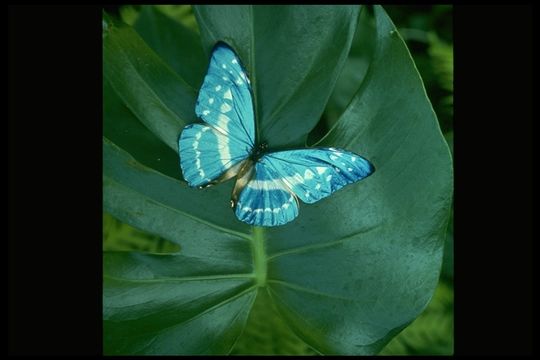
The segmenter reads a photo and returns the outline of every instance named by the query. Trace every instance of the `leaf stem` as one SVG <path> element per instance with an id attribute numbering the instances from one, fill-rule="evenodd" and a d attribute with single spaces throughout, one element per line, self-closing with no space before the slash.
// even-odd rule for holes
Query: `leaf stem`
<path id="1" fill-rule="evenodd" d="M 267 276 L 267 260 L 265 248 L 264 227 L 253 227 L 252 249 L 253 255 L 253 260 L 254 272 L 257 286 L 262 287 L 266 286 Z"/>

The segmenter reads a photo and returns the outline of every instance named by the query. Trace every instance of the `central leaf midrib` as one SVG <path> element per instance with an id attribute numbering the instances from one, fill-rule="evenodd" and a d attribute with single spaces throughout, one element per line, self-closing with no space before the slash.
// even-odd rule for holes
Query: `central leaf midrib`
<path id="1" fill-rule="evenodd" d="M 251 241 L 252 245 L 253 267 L 253 273 L 256 280 L 256 286 L 261 287 L 266 286 L 267 282 L 267 275 L 268 261 L 266 252 L 264 232 L 264 227 L 253 226 L 252 229 L 252 237 Z"/>

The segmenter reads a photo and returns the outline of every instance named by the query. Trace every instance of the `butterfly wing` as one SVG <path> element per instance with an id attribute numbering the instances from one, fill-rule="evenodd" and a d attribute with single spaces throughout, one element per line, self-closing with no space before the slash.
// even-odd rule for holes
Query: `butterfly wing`
<path id="1" fill-rule="evenodd" d="M 204 186 L 212 182 L 217 179 L 228 170 L 233 170 L 232 177 L 236 173 L 241 163 L 249 154 L 251 150 L 250 146 L 240 141 L 234 137 L 229 137 L 212 127 L 201 124 L 190 124 L 185 127 L 180 138 L 179 144 L 181 161 L 180 163 L 183 175 L 189 186 L 194 187 Z"/>
<path id="2" fill-rule="evenodd" d="M 251 225 L 260 226 L 276 226 L 286 224 L 298 216 L 298 198 L 307 203 L 313 203 L 330 195 L 344 186 L 365 178 L 374 172 L 374 166 L 366 159 L 354 153 L 344 150 L 332 148 L 314 148 L 276 152 L 267 154 L 261 157 L 254 165 L 245 186 L 241 190 L 235 210 L 236 218 Z"/>
<path id="3" fill-rule="evenodd" d="M 220 179 L 222 180 L 234 176 L 240 168 L 241 162 L 248 157 L 254 145 L 255 128 L 251 91 L 248 78 L 238 58 L 232 49 L 223 43 L 218 43 L 213 50 L 208 70 L 198 96 L 195 112 L 207 125 L 201 124 L 189 124 L 183 130 L 179 140 L 179 148 L 182 172 L 185 179 L 190 187 L 198 187 L 207 185 Z"/>
<path id="4" fill-rule="evenodd" d="M 229 137 L 234 137 L 254 147 L 255 137 L 255 127 L 252 94 L 248 77 L 238 57 L 230 47 L 221 42 L 214 47 L 207 74 L 205 78 L 198 97 L 195 111 L 197 115 L 210 125 L 217 128 Z"/>
<path id="5" fill-rule="evenodd" d="M 251 170 L 251 174 L 246 175 L 249 179 L 239 194 L 238 200 L 235 206 L 235 213 L 238 219 L 251 225 L 260 226 L 273 226 L 282 225 L 291 221 L 298 216 L 298 203 L 296 197 L 273 169 L 264 165 L 257 161 Z"/>
<path id="6" fill-rule="evenodd" d="M 366 159 L 354 153 L 345 150 L 333 148 L 312 148 L 277 152 L 264 155 L 259 161 L 263 168 L 268 169 L 280 179 L 303 201 L 307 203 L 313 203 L 330 195 L 344 186 L 366 178 L 374 172 L 374 166 Z"/>

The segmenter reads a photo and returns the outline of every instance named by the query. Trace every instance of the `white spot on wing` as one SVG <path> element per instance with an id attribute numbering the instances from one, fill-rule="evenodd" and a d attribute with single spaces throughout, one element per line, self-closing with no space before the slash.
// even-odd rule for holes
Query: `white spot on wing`
<path id="1" fill-rule="evenodd" d="M 209 110 L 205 110 L 201 113 L 205 116 L 207 115 L 211 112 Z"/>
<path id="2" fill-rule="evenodd" d="M 291 188 L 295 186 L 295 185 L 302 184 L 304 183 L 304 179 L 303 176 L 298 173 L 293 176 L 288 176 L 281 179 L 286 183 L 287 187 L 288 186 Z"/>
<path id="3" fill-rule="evenodd" d="M 338 157 L 334 155 L 330 155 L 329 158 L 333 161 L 337 160 Z"/>
<path id="4" fill-rule="evenodd" d="M 327 180 L 328 182 L 332 179 L 332 175 L 328 175 L 326 178 L 326 182 Z"/>
<path id="5" fill-rule="evenodd" d="M 225 99 L 232 100 L 232 94 L 230 89 L 229 89 L 224 93 L 223 98 Z"/>
<path id="6" fill-rule="evenodd" d="M 321 184 L 319 183 L 317 183 L 315 187 L 316 190 L 319 190 L 321 188 Z"/>
<path id="7" fill-rule="evenodd" d="M 352 156 L 351 159 L 352 162 L 355 162 L 356 161 L 356 157 L 354 156 Z"/>
<path id="8" fill-rule="evenodd" d="M 222 64 L 222 68 L 225 69 L 227 68 L 226 64 Z"/>
<path id="9" fill-rule="evenodd" d="M 323 174 L 327 169 L 326 167 L 316 167 L 316 170 L 319 175 Z"/>
<path id="10" fill-rule="evenodd" d="M 213 104 L 214 100 L 214 98 L 209 98 L 208 102 L 210 103 L 208 104 Z"/>
<path id="11" fill-rule="evenodd" d="M 232 108 L 229 104 L 225 103 L 223 103 L 220 108 L 220 111 L 224 113 L 226 113 L 232 110 Z"/>
<path id="12" fill-rule="evenodd" d="M 222 87 L 220 86 L 222 85 L 218 85 L 215 87 L 215 91 L 220 91 Z"/>
<path id="13" fill-rule="evenodd" d="M 313 178 L 314 177 L 314 173 L 311 171 L 312 170 L 306 169 L 304 174 L 304 178 L 307 180 L 309 180 Z"/>
<path id="14" fill-rule="evenodd" d="M 201 138 L 202 134 L 202 130 L 195 135 L 195 139 L 196 139 L 193 143 L 193 148 L 195 151 L 195 159 L 196 157 L 195 165 L 200 177 L 203 179 L 205 178 L 205 173 L 201 167 L 201 164 L 199 156 L 200 156 L 201 152 L 196 149 L 198 149 L 199 141 L 197 141 Z M 205 129 L 207 128 L 203 128 L 203 132 Z"/>
<path id="15" fill-rule="evenodd" d="M 248 182 L 247 187 L 248 187 L 255 190 L 286 190 L 278 181 L 272 180 L 255 180 Z"/>
<path id="16" fill-rule="evenodd" d="M 233 64 L 237 64 L 238 62 L 235 57 L 231 62 Z"/>

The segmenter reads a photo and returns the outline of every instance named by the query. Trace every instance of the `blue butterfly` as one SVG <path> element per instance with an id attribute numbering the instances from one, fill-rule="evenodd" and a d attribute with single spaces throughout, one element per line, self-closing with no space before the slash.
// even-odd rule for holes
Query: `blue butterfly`
<path id="1" fill-rule="evenodd" d="M 272 152 L 266 152 L 266 145 L 256 143 L 253 101 L 249 77 L 239 58 L 227 44 L 219 41 L 213 49 L 208 70 L 198 96 L 195 112 L 204 122 L 185 126 L 179 140 L 180 163 L 184 178 L 190 187 L 203 188 L 238 176 L 233 190 L 231 204 L 238 219 L 251 225 L 262 226 L 276 226 L 286 224 L 298 216 L 298 199 L 310 204 L 328 196 L 344 186 L 365 178 L 374 172 L 374 167 L 368 160 L 352 152 L 334 148 L 312 148 Z"/>

